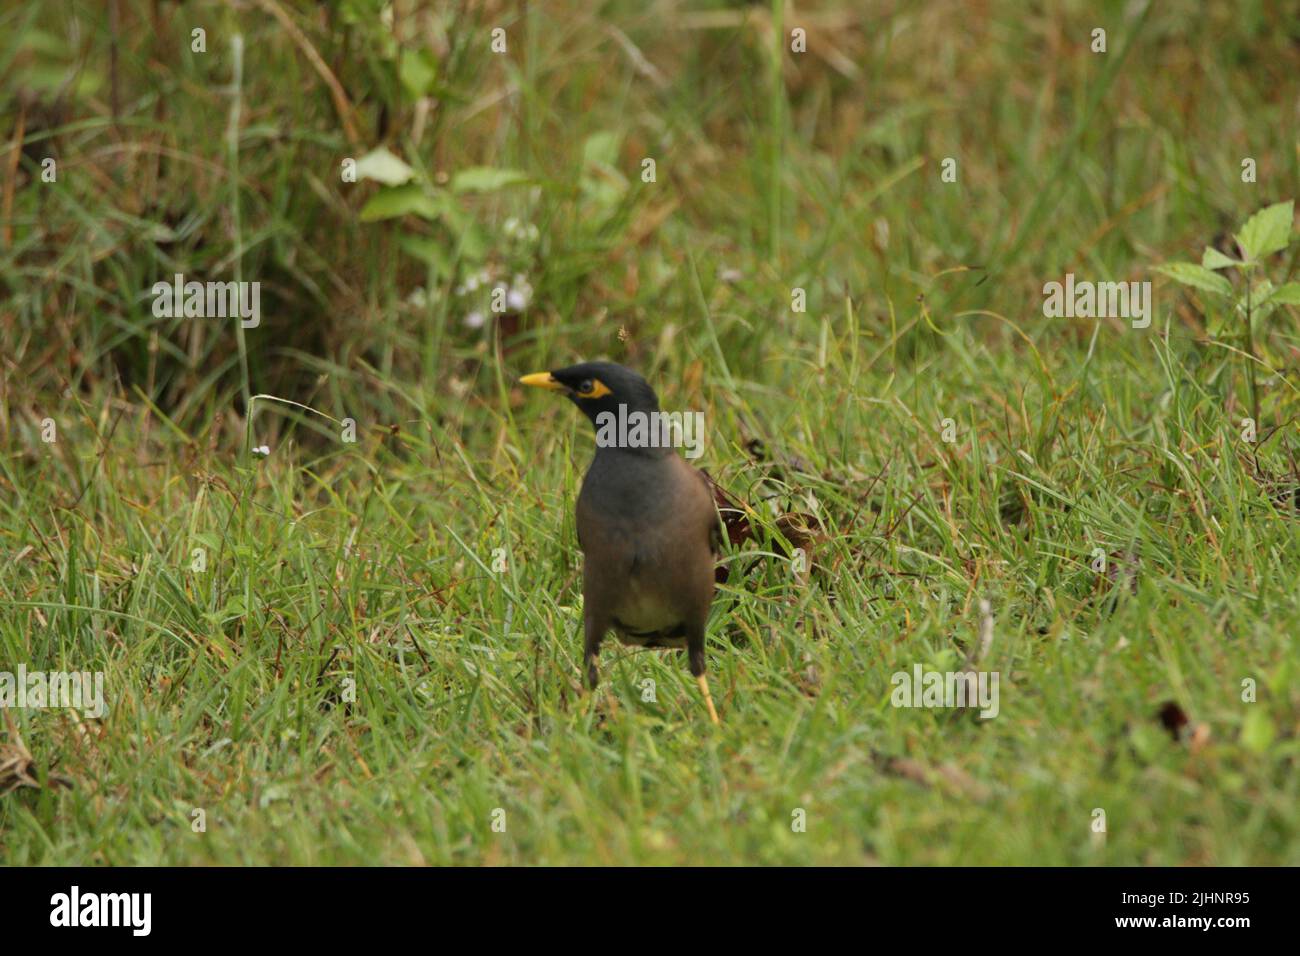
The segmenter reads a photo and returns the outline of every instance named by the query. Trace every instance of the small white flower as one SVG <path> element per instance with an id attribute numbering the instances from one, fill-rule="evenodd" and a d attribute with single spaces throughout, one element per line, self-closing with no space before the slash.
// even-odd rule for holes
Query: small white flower
<path id="1" fill-rule="evenodd" d="M 270 452 L 270 446 L 264 445 L 255 447 L 252 450 L 254 455 L 269 456 Z"/>
<path id="2" fill-rule="evenodd" d="M 478 310 L 474 310 L 467 314 L 464 318 L 463 322 L 466 327 L 473 329 L 481 328 L 484 324 L 485 320 L 484 314 Z"/>
<path id="3" fill-rule="evenodd" d="M 527 306 L 529 301 L 529 297 L 523 290 L 512 288 L 507 292 L 507 304 L 509 308 L 515 311 L 523 311 Z"/>

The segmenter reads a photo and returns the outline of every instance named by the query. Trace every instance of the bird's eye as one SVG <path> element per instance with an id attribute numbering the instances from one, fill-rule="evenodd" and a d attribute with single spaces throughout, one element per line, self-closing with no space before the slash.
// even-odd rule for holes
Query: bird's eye
<path id="1" fill-rule="evenodd" d="M 588 395 L 592 393 L 594 389 L 594 385 L 591 379 L 581 381 L 576 391 L 580 395 Z"/>

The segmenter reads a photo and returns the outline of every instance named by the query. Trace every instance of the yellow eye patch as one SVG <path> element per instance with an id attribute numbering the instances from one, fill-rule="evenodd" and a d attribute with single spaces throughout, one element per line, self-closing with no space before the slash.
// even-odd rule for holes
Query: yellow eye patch
<path id="1" fill-rule="evenodd" d="M 598 379 L 592 379 L 583 382 L 574 392 L 578 397 L 591 399 L 602 397 L 613 393 L 608 387 Z"/>

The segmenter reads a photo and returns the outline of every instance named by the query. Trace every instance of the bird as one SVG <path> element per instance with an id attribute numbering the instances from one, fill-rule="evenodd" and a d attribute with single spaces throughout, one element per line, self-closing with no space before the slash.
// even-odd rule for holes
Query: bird
<path id="1" fill-rule="evenodd" d="M 639 648 L 684 649 L 712 723 L 720 724 L 706 674 L 705 632 L 714 592 L 714 570 L 721 548 L 721 524 L 707 476 L 685 461 L 676 449 L 644 440 L 658 431 L 652 426 L 639 436 L 635 427 L 610 440 L 608 425 L 624 416 L 623 421 L 660 421 L 658 396 L 648 382 L 633 370 L 611 362 L 594 361 L 522 376 L 520 384 L 559 392 L 576 404 L 597 430 L 597 447 L 576 501 L 576 527 L 583 558 L 583 667 L 588 688 L 593 691 L 599 686 L 598 656 L 602 643 L 611 629 L 622 644 Z"/>

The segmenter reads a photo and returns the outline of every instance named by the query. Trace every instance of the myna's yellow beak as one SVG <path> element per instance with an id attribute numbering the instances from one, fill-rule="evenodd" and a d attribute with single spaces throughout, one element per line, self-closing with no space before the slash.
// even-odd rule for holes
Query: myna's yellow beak
<path id="1" fill-rule="evenodd" d="M 523 376 L 519 380 L 520 384 L 552 390 L 564 390 L 564 386 L 558 381 L 548 372 L 539 372 Z"/>

